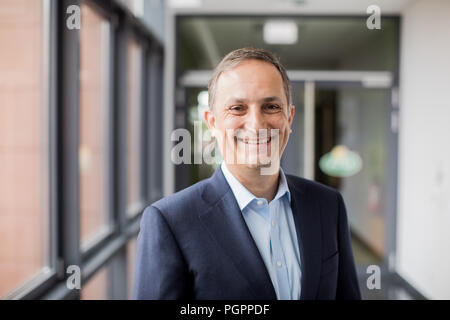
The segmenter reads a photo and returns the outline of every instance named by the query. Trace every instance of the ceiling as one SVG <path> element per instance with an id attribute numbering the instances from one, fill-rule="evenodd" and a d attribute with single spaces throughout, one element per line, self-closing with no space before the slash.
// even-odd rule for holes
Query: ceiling
<path id="1" fill-rule="evenodd" d="M 290 45 L 269 45 L 263 42 L 263 26 L 265 21 L 275 16 L 228 16 L 202 16 L 198 17 L 184 17 L 180 19 L 178 27 L 179 55 L 181 69 L 212 69 L 221 59 L 225 54 L 237 48 L 250 46 L 260 48 L 265 48 L 274 52 L 279 56 L 283 64 L 289 69 L 318 70 L 358 69 L 373 70 L 392 70 L 396 68 L 398 22 L 397 18 L 382 18 L 381 23 L 381 30 L 369 30 L 366 25 L 366 17 L 291 17 L 290 20 L 295 22 L 298 28 L 298 40 L 296 44 Z"/>
<path id="2" fill-rule="evenodd" d="M 246 13 L 253 13 L 270 12 L 294 14 L 315 14 L 366 15 L 366 11 L 369 6 L 375 4 L 380 7 L 382 14 L 400 14 L 410 4 L 416 0 L 377 0 L 374 4 L 374 0 L 225 0 L 168 0 L 168 8 L 173 10 L 180 11 L 187 10 L 191 12 L 237 13 L 235 14 Z"/>

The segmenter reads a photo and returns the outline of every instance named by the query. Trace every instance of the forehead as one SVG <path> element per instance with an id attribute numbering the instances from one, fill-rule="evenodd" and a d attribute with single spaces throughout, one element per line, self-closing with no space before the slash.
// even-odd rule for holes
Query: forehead
<path id="1" fill-rule="evenodd" d="M 257 95 L 274 95 L 282 97 L 284 94 L 284 90 L 282 78 L 280 72 L 270 63 L 259 60 L 252 59 L 243 61 L 236 66 L 223 72 L 218 79 L 216 87 L 218 99 L 226 98 L 229 94 L 238 95 L 252 96 Z"/>

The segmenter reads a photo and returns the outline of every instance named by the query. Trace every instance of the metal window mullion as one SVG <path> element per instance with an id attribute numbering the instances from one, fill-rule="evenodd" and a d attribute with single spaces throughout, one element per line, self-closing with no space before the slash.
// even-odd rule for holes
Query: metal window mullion
<path id="1" fill-rule="evenodd" d="M 128 188 L 127 177 L 127 90 L 128 87 L 127 82 L 128 75 L 127 64 L 129 31 L 126 17 L 119 14 L 117 28 L 114 39 L 114 82 L 113 139 L 113 184 L 112 188 L 113 200 L 113 211 L 115 230 L 116 235 L 120 237 L 126 231 L 127 217 L 127 192 Z M 111 261 L 107 272 L 108 286 L 107 285 L 108 298 L 119 299 L 126 296 L 126 256 L 121 249 Z"/>
<path id="2" fill-rule="evenodd" d="M 80 244 L 80 211 L 78 150 L 79 146 L 79 121 L 80 105 L 79 100 L 80 86 L 79 81 L 80 59 L 80 31 L 76 29 L 69 30 L 66 25 L 66 8 L 71 5 L 81 5 L 81 0 L 60 0 L 58 10 L 58 58 L 58 131 L 58 184 L 60 193 L 58 197 L 59 233 L 59 255 L 62 262 L 60 274 L 66 276 L 65 271 L 69 265 L 80 265 L 81 261 Z M 80 290 L 72 290 L 68 295 L 73 298 L 80 298 Z"/>
<path id="3" fill-rule="evenodd" d="M 145 174 L 144 176 L 146 181 L 145 198 L 147 204 L 152 202 L 152 198 L 153 186 L 152 182 L 153 174 L 152 165 L 153 167 L 153 154 L 152 150 L 153 146 L 153 136 L 152 127 L 153 125 L 152 120 L 155 115 L 153 112 L 153 94 L 152 90 L 153 82 L 152 76 L 153 70 L 152 66 L 153 60 L 152 55 L 152 51 L 153 46 L 151 45 L 147 48 L 146 57 L 146 63 L 145 67 L 146 81 L 144 86 L 145 100 L 146 98 L 145 109 L 145 123 L 143 131 L 145 136 L 144 142 L 145 148 L 145 159 L 146 157 L 145 166 Z"/>
<path id="4" fill-rule="evenodd" d="M 127 182 L 127 159 L 126 155 L 127 151 L 127 91 L 128 85 L 127 80 L 128 76 L 127 63 L 128 33 L 127 27 L 125 26 L 123 17 L 119 17 L 120 20 L 116 34 L 115 49 L 115 73 L 116 77 L 115 82 L 114 117 L 114 167 L 115 177 L 114 181 L 115 217 L 115 221 L 116 231 L 120 232 L 124 227 L 126 223 Z"/>
<path id="5" fill-rule="evenodd" d="M 58 152 L 57 138 L 58 134 L 57 127 L 57 74 L 58 68 L 57 63 L 58 59 L 57 50 L 58 41 L 57 36 L 58 16 L 57 5 L 55 1 L 50 1 L 50 14 L 49 37 L 49 89 L 48 93 L 49 97 L 49 147 L 49 202 L 50 224 L 49 228 L 50 232 L 50 262 L 51 268 L 57 269 L 59 245 L 58 236 L 58 215 L 59 209 L 58 205 L 59 189 L 57 184 L 58 160 L 57 156 Z"/>
<path id="6" fill-rule="evenodd" d="M 115 106 L 116 104 L 115 83 L 118 73 L 115 67 L 116 56 L 117 54 L 115 49 L 117 38 L 115 33 L 117 20 L 115 15 L 111 12 L 109 17 L 110 25 L 109 59 L 108 100 L 107 125 L 107 153 L 108 157 L 107 166 L 108 177 L 107 194 L 107 208 L 109 229 L 114 233 L 115 229 L 115 212 L 116 208 L 114 199 L 116 198 L 115 189 L 116 182 L 115 169 L 115 161 L 114 163 L 115 156 L 114 152 L 115 138 Z"/>
<path id="7" fill-rule="evenodd" d="M 176 17 L 168 12 L 165 17 L 165 25 L 167 38 L 165 42 L 167 47 L 171 48 L 173 50 L 164 50 L 164 60 L 165 64 L 164 73 L 164 102 L 163 115 L 162 140 L 164 140 L 162 154 L 163 152 L 163 194 L 166 196 L 172 194 L 175 190 L 175 167 L 170 158 L 171 150 L 173 145 L 170 140 L 171 134 L 174 128 L 175 120 L 175 95 L 174 95 L 176 87 L 176 53 L 178 46 L 176 46 L 177 42 L 176 35 Z"/>
<path id="8" fill-rule="evenodd" d="M 161 82 L 159 76 L 160 76 L 158 68 L 158 57 L 155 46 L 151 46 L 149 54 L 149 61 L 147 70 L 148 78 L 147 88 L 148 104 L 148 111 L 147 120 L 148 126 L 147 130 L 148 140 L 148 163 L 149 169 L 147 178 L 149 183 L 148 196 L 149 201 L 152 202 L 156 200 L 155 193 L 156 195 L 158 189 L 161 190 L 160 179 L 162 162 L 161 164 L 162 151 L 160 147 L 161 143 L 161 135 L 162 111 L 159 102 L 162 91 L 158 91 Z"/>
<path id="9" fill-rule="evenodd" d="M 163 196 L 164 192 L 163 177 L 164 179 L 164 171 L 159 169 L 164 167 L 164 146 L 166 141 L 157 137 L 161 136 L 164 137 L 164 116 L 163 109 L 165 105 L 164 103 L 165 81 L 163 81 L 165 66 L 165 56 L 163 48 L 159 46 L 157 57 L 155 60 L 156 71 L 155 76 L 155 102 L 154 106 L 155 114 L 159 115 L 156 121 L 157 134 L 154 135 L 155 147 L 158 152 L 156 159 L 155 167 L 156 173 L 155 184 L 157 187 L 157 193 L 156 191 L 154 200 L 157 200 Z"/>
<path id="10" fill-rule="evenodd" d="M 148 107 L 147 90 L 148 76 L 147 72 L 148 58 L 147 60 L 148 45 L 141 36 L 139 39 L 143 44 L 140 54 L 141 66 L 140 79 L 139 106 L 140 110 L 139 125 L 139 132 L 140 166 L 139 170 L 141 179 L 139 180 L 140 186 L 139 188 L 140 192 L 140 201 L 144 206 L 148 200 L 147 193 L 148 195 L 148 184 L 146 179 L 148 170 L 149 162 L 147 148 L 147 144 L 146 142 L 149 137 L 146 133 L 146 126 L 148 126 L 148 122 L 146 120 L 149 112 Z"/>

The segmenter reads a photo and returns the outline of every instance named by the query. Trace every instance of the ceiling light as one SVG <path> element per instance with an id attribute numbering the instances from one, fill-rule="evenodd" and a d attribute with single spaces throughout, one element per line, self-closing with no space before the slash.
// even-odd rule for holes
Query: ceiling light
<path id="1" fill-rule="evenodd" d="M 296 23 L 292 21 L 286 20 L 270 20 L 264 23 L 263 32 L 264 41 L 268 44 L 293 44 L 297 43 L 298 31 Z"/>
<path id="2" fill-rule="evenodd" d="M 176 9 L 181 8 L 196 8 L 201 7 L 202 3 L 202 0 L 169 0 L 168 4 L 170 8 Z"/>

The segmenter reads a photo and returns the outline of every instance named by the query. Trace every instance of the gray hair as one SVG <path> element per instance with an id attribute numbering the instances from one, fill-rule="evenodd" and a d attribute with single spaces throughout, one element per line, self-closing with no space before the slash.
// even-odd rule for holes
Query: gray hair
<path id="1" fill-rule="evenodd" d="M 235 67 L 243 61 L 253 59 L 264 61 L 273 65 L 279 72 L 282 78 L 285 93 L 288 103 L 289 108 L 292 104 L 292 92 L 291 84 L 284 67 L 273 53 L 263 49 L 247 48 L 240 48 L 242 49 L 237 49 L 227 54 L 218 65 L 215 69 L 211 78 L 208 84 L 208 99 L 210 108 L 211 110 L 214 104 L 217 82 L 222 73 Z"/>

